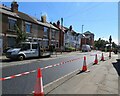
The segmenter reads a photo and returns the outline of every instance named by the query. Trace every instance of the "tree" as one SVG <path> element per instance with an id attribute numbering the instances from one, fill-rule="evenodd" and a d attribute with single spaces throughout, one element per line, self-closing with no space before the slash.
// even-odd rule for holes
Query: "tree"
<path id="1" fill-rule="evenodd" d="M 104 40 L 100 38 L 97 40 L 95 40 L 94 45 L 97 49 L 98 47 L 98 50 L 103 49 L 106 47 L 104 46 L 110 42 Z"/>
<path id="2" fill-rule="evenodd" d="M 23 32 L 22 29 L 21 31 L 17 25 L 15 25 L 17 33 L 16 43 L 18 44 L 25 41 L 27 37 L 27 36 L 26 32 Z"/>
<path id="3" fill-rule="evenodd" d="M 112 44 L 112 48 L 116 48 L 117 47 L 117 43 L 116 45 L 113 41 Z"/>

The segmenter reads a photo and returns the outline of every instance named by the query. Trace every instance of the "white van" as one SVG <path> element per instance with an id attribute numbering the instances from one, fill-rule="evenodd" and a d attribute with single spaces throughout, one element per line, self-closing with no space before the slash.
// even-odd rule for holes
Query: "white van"
<path id="1" fill-rule="evenodd" d="M 50 52 L 48 52 L 44 53 L 40 51 L 40 47 L 39 43 L 35 42 L 24 42 L 20 44 L 19 43 L 18 47 L 10 49 L 6 52 L 6 56 L 7 58 L 16 59 L 22 60 L 26 58 L 35 57 L 40 57 L 44 55 L 45 56 L 50 56 Z"/>
<path id="2" fill-rule="evenodd" d="M 90 52 L 91 50 L 90 45 L 82 45 L 82 52 Z"/>

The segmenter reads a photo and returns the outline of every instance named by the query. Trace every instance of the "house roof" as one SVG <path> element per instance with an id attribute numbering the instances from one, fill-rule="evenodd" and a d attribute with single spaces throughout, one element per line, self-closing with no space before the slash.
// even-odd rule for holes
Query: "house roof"
<path id="1" fill-rule="evenodd" d="M 54 29 L 58 30 L 58 28 L 49 23 L 48 22 L 44 23 L 37 19 L 24 13 L 19 11 L 16 13 L 11 11 L 11 8 L 1 5 L 0 6 L 1 13 L 2 13 L 15 17 L 22 19 L 29 22 L 41 25 L 48 27 L 50 27 Z"/>
<path id="2" fill-rule="evenodd" d="M 20 18 L 17 13 L 12 12 L 10 9 L 10 8 L 0 5 L 0 12 L 5 14 L 8 15 L 15 17 Z"/>
<path id="3" fill-rule="evenodd" d="M 95 35 L 89 31 L 87 31 L 83 34 L 92 34 Z"/>
<path id="4" fill-rule="evenodd" d="M 19 12 L 17 13 L 20 18 L 27 21 L 34 23 L 37 23 L 35 20 L 28 15 L 22 12 Z"/>
<path id="5" fill-rule="evenodd" d="M 30 17 L 33 19 L 39 24 L 44 26 L 53 28 L 54 29 L 58 30 L 58 28 L 49 23 L 48 22 L 44 23 L 37 19 L 38 18 Z"/>
<path id="6" fill-rule="evenodd" d="M 64 33 L 66 29 L 65 29 L 63 25 L 63 28 L 60 24 L 59 28 L 56 23 L 53 23 L 53 27 L 54 26 L 63 31 Z"/>

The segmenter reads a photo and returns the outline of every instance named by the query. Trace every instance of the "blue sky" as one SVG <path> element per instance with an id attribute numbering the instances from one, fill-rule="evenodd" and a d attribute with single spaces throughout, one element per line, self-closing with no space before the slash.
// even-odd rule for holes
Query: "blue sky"
<path id="1" fill-rule="evenodd" d="M 23 12 L 30 15 L 40 19 L 40 18 L 42 14 L 46 14 L 47 16 L 47 21 L 50 22 L 56 22 L 61 19 L 62 16 L 64 20 L 64 26 L 68 27 L 71 25 L 73 26 L 73 30 L 74 30 L 77 32 L 81 33 L 82 27 L 83 24 L 84 26 L 84 32 L 86 31 L 90 31 L 94 33 L 95 35 L 95 39 L 102 38 L 106 40 L 108 40 L 110 35 L 112 35 L 113 41 L 117 43 L 118 41 L 118 3 L 116 2 L 19 2 L 19 11 Z M 6 5 L 10 7 L 10 4 L 12 3 L 3 3 Z"/>

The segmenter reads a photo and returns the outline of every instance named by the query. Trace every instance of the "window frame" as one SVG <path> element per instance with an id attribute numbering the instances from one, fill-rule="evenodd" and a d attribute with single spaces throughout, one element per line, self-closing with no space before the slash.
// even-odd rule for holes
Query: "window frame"
<path id="1" fill-rule="evenodd" d="M 56 31 L 57 30 L 53 29 L 52 30 L 51 36 L 53 40 L 54 39 L 56 35 Z"/>
<path id="2" fill-rule="evenodd" d="M 48 27 L 45 27 L 44 25 L 43 29 L 45 38 L 46 36 L 47 38 L 49 34 L 48 30 Z"/>
<path id="3" fill-rule="evenodd" d="M 27 33 L 31 33 L 31 26 L 32 24 L 28 22 L 25 22 L 25 32 Z M 27 26 L 29 26 L 30 27 L 29 32 L 27 30 Z"/>
<path id="4" fill-rule="evenodd" d="M 8 30 L 12 31 L 16 31 L 15 25 L 17 25 L 17 19 L 10 17 L 8 17 Z"/>

